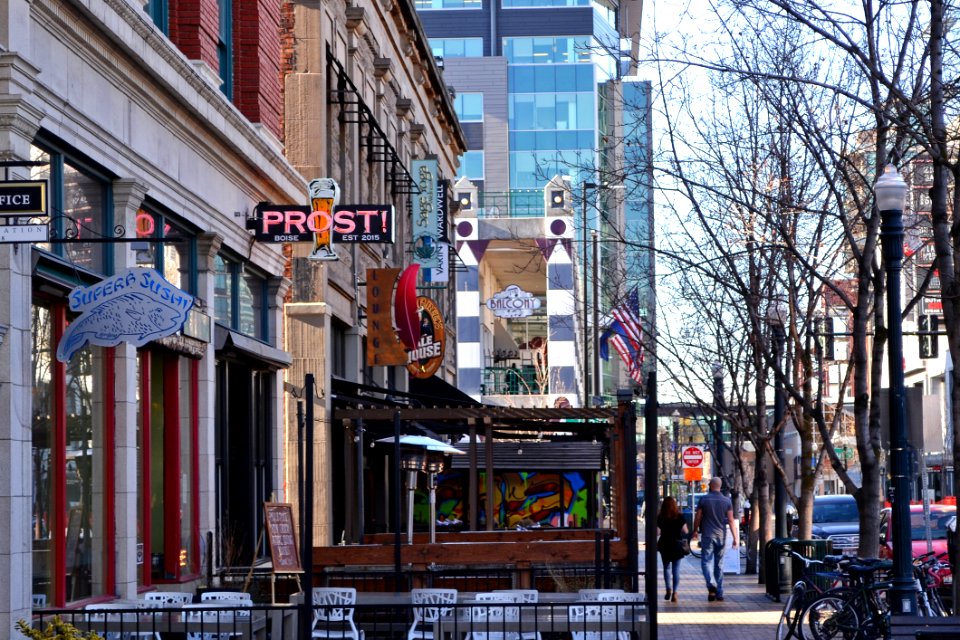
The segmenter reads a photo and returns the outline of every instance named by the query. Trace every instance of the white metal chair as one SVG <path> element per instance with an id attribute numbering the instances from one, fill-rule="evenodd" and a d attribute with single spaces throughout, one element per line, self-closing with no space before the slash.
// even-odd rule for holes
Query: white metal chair
<path id="1" fill-rule="evenodd" d="M 606 593 L 624 593 L 623 589 L 615 588 L 588 588 L 578 590 L 578 601 L 584 602 L 585 601 L 594 602 L 598 601 L 598 595 Z"/>
<path id="2" fill-rule="evenodd" d="M 453 610 L 453 606 L 441 606 L 445 605 L 455 605 L 458 593 L 456 589 L 428 588 L 426 589 L 411 589 L 411 601 L 414 606 L 413 611 L 414 619 L 407 635 L 407 640 L 432 640 L 434 637 L 432 625 L 442 617 L 449 616 Z M 418 631 L 417 627 L 422 623 L 423 627 Z"/>
<path id="3" fill-rule="evenodd" d="M 539 602 L 539 591 L 535 589 L 502 589 L 500 590 L 494 590 L 493 593 L 510 593 L 519 595 L 523 604 L 535 604 Z M 521 640 L 541 640 L 541 633 L 538 631 L 530 631 L 528 632 L 521 632 L 520 636 Z M 536 608 L 531 607 L 525 611 L 521 611 L 521 616 L 528 615 L 536 615 Z"/>
<path id="4" fill-rule="evenodd" d="M 38 594 L 32 594 L 32 606 L 34 609 L 43 608 L 47 607 L 47 595 L 42 593 Z"/>
<path id="5" fill-rule="evenodd" d="M 602 605 L 601 614 L 605 620 L 616 620 L 622 622 L 635 620 L 638 607 L 636 605 L 647 602 L 644 594 L 638 593 L 616 592 L 598 593 L 597 600 L 602 603 L 621 603 L 617 605 Z M 617 633 L 618 640 L 630 640 L 630 631 L 624 630 Z"/>
<path id="6" fill-rule="evenodd" d="M 87 622 L 122 622 L 122 618 L 121 614 L 116 612 L 117 605 L 112 603 L 95 603 L 84 606 L 84 617 Z M 102 634 L 100 631 L 96 632 L 106 640 L 122 640 L 122 634 L 118 631 L 106 631 L 105 628 Z"/>
<path id="7" fill-rule="evenodd" d="M 187 640 L 226 640 L 232 637 L 244 635 L 241 627 L 249 624 L 251 612 L 245 608 L 252 606 L 252 600 L 234 599 L 225 598 L 220 600 L 215 598 L 208 601 L 195 604 L 191 603 L 182 605 L 182 609 L 184 620 L 189 623 L 200 623 L 201 631 L 191 631 L 187 633 Z M 219 607 L 231 607 L 225 609 Z"/>
<path id="8" fill-rule="evenodd" d="M 311 638 L 331 638 L 359 640 L 363 639 L 363 632 L 358 630 L 354 622 L 354 616 L 356 600 L 356 588 L 319 588 L 315 587 L 312 591 L 313 611 L 314 611 Z"/>
<path id="9" fill-rule="evenodd" d="M 207 602 L 226 601 L 236 601 L 236 600 L 252 602 L 252 595 L 246 592 L 226 591 L 210 591 L 202 594 L 201 597 L 201 603 Z"/>
<path id="10" fill-rule="evenodd" d="M 192 603 L 193 599 L 193 594 L 184 592 L 164 591 L 155 591 L 143 594 L 142 601 L 149 602 L 155 607 L 160 608 L 168 607 L 173 608 L 179 608 L 184 605 Z"/>
<path id="11" fill-rule="evenodd" d="M 523 596 L 517 593 L 497 592 L 476 593 L 475 601 L 490 604 L 476 605 L 471 605 L 469 611 L 471 632 L 466 640 L 519 640 L 520 634 L 516 632 L 507 632 L 503 630 L 504 622 L 510 622 L 519 621 L 520 615 L 519 607 L 515 606 L 511 607 L 505 604 L 519 604 L 523 602 Z M 496 631 L 499 626 L 501 631 Z"/>

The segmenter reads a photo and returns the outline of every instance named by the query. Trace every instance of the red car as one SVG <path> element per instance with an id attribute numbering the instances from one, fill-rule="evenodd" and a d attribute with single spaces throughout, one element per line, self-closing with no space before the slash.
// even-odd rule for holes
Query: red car
<path id="1" fill-rule="evenodd" d="M 956 507 L 952 505 L 930 504 L 930 527 L 932 550 L 938 555 L 947 553 L 947 526 L 956 516 Z M 912 554 L 914 558 L 924 555 L 928 552 L 923 505 L 910 505 L 910 521 L 912 544 Z M 892 540 L 893 536 L 892 521 L 890 509 L 885 509 L 881 512 L 880 535 L 880 544 L 879 557 L 884 558 L 892 558 L 893 553 Z M 952 577 L 949 567 L 942 569 L 938 574 L 944 585 L 952 584 Z"/>

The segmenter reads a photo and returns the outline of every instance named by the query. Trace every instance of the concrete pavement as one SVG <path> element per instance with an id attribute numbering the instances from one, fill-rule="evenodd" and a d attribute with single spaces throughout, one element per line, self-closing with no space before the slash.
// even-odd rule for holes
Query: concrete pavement
<path id="1" fill-rule="evenodd" d="M 764 585 L 758 584 L 756 575 L 744 575 L 724 574 L 724 602 L 708 602 L 705 583 L 700 567 L 700 560 L 689 555 L 682 563 L 677 603 L 665 602 L 662 572 L 662 564 L 657 566 L 658 582 L 658 623 L 657 628 L 658 640 L 774 640 L 783 605 L 767 598 Z"/>

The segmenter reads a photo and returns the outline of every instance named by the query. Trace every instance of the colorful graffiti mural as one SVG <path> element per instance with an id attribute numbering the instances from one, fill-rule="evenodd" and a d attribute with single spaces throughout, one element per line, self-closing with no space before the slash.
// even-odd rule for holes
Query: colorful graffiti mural
<path id="1" fill-rule="evenodd" d="M 494 500 L 495 528 L 508 528 L 541 526 L 562 527 L 579 527 L 590 526 L 591 474 L 576 471 L 558 472 L 536 472 L 512 471 L 496 473 L 494 477 Z M 463 523 L 468 517 L 466 501 L 467 473 L 460 471 L 438 475 L 437 502 L 437 519 L 440 526 Z M 429 518 L 428 494 L 422 485 L 416 493 L 414 518 L 417 524 L 426 526 Z M 481 471 L 478 480 L 480 495 L 479 511 L 481 526 L 485 526 L 486 476 Z"/>

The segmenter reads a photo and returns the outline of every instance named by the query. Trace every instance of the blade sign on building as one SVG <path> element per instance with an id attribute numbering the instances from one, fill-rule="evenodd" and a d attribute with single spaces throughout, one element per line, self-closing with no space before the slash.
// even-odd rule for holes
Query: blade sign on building
<path id="1" fill-rule="evenodd" d="M 418 346 L 409 353 L 409 362 L 406 367 L 411 376 L 418 378 L 429 378 L 435 374 L 443 362 L 445 343 L 445 327 L 443 317 L 439 308 L 433 300 L 420 295 L 417 300 L 420 317 L 420 340 Z"/>
<path id="2" fill-rule="evenodd" d="M 407 365 L 409 359 L 407 353 L 394 328 L 393 311 L 394 288 L 401 270 L 397 268 L 386 268 L 378 269 L 368 268 L 367 273 L 367 333 L 369 346 L 367 350 L 367 366 Z"/>
<path id="3" fill-rule="evenodd" d="M 449 281 L 449 252 L 450 248 L 447 239 L 449 225 L 447 203 L 447 193 L 449 181 L 440 179 L 437 184 L 436 195 L 436 201 L 437 221 L 436 236 L 438 240 L 437 249 L 438 255 L 437 266 L 424 270 L 424 282 L 437 283 L 444 283 Z"/>
<path id="4" fill-rule="evenodd" d="M 332 217 L 335 206 L 339 203 L 340 190 L 336 181 L 331 178 L 319 178 L 311 181 L 308 186 L 311 200 L 312 211 L 325 213 Z M 338 260 L 333 245 L 332 224 L 323 229 L 322 227 L 316 230 L 314 236 L 314 247 L 308 259 L 327 261 Z"/>
<path id="5" fill-rule="evenodd" d="M 541 301 L 531 293 L 523 290 L 518 285 L 509 285 L 502 291 L 495 294 L 486 301 L 486 305 L 497 317 L 512 318 L 518 318 L 532 316 L 535 310 L 541 308 Z"/>
<path id="6" fill-rule="evenodd" d="M 332 214 L 321 210 L 313 210 L 311 206 L 262 203 L 256 207 L 255 217 L 247 221 L 247 229 L 253 230 L 256 240 L 271 243 L 302 242 L 313 242 L 316 235 L 324 235 L 333 226 L 332 241 L 342 243 L 393 243 L 395 235 L 395 213 L 392 205 L 345 205 L 335 207 Z"/>
<path id="7" fill-rule="evenodd" d="M 66 363 L 86 344 L 110 347 L 126 342 L 138 347 L 151 341 L 171 335 L 181 330 L 194 301 L 194 297 L 168 282 L 156 270 L 140 267 L 127 270 L 93 285 L 74 289 L 68 296 L 70 310 L 82 314 L 69 324 L 58 345 L 56 357 L 58 361 Z"/>
<path id="8" fill-rule="evenodd" d="M 438 164 L 436 159 L 412 161 L 413 178 L 420 192 L 412 195 L 412 230 L 414 261 L 426 270 L 440 268 L 440 245 L 442 238 L 436 234 L 439 222 L 436 203 L 438 175 Z"/>
<path id="9" fill-rule="evenodd" d="M 6 182 L 0 181 L 0 215 L 5 216 L 40 215 L 47 215 L 46 181 L 28 181 Z"/>

